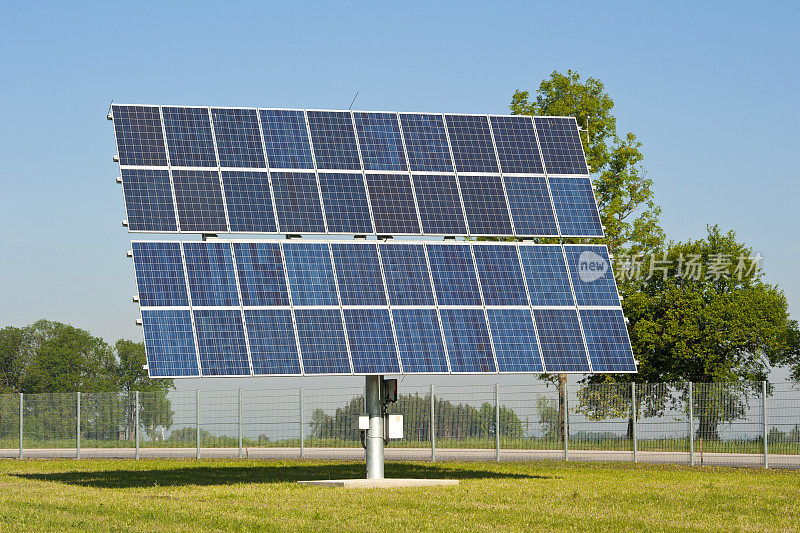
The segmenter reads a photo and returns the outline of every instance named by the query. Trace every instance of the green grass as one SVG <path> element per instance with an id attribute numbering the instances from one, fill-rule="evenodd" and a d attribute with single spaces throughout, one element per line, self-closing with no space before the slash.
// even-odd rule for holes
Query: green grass
<path id="1" fill-rule="evenodd" d="M 192 531 L 196 530 L 275 531 L 414 531 L 651 530 L 784 531 L 797 529 L 800 522 L 800 476 L 798 472 L 743 469 L 592 463 L 530 462 L 526 463 L 386 463 L 387 477 L 453 478 L 462 480 L 458 487 L 359 490 L 298 486 L 296 480 L 363 477 L 364 465 L 359 462 L 182 460 L 105 461 L 6 461 L 0 462 L 0 530 Z"/>

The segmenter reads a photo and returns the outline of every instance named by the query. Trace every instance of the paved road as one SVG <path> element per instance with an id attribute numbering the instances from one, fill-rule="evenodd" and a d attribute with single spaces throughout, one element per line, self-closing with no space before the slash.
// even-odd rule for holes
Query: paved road
<path id="1" fill-rule="evenodd" d="M 743 454 L 705 453 L 702 458 L 702 464 L 708 466 L 734 466 L 763 467 L 764 458 L 762 454 Z M 496 451 L 492 449 L 436 449 L 436 461 L 492 461 L 496 459 Z M 303 450 L 302 457 L 309 459 L 364 460 L 364 451 L 359 448 L 307 448 Z M 569 450 L 569 461 L 633 461 L 633 454 L 629 451 Z M 517 461 L 551 459 L 560 460 L 564 458 L 563 450 L 500 450 L 500 460 Z M 254 459 L 296 459 L 302 456 L 299 448 L 264 448 L 243 448 L 243 457 Z M 639 451 L 636 459 L 643 463 L 662 463 L 689 464 L 689 454 L 684 452 L 655 452 Z M 136 454 L 134 448 L 83 448 L 81 452 L 81 458 L 133 459 Z M 140 458 L 194 458 L 197 452 L 195 448 L 140 448 Z M 428 448 L 386 448 L 386 460 L 430 460 L 432 451 Z M 51 458 L 76 458 L 75 448 L 43 449 L 24 449 L 23 457 L 40 459 Z M 769 455 L 769 467 L 800 469 L 800 455 Z M 238 458 L 238 448 L 202 448 L 200 454 L 201 458 Z M 0 449 L 0 458 L 15 459 L 19 457 L 19 449 Z M 697 465 L 701 464 L 701 457 L 697 452 L 694 459 Z"/>

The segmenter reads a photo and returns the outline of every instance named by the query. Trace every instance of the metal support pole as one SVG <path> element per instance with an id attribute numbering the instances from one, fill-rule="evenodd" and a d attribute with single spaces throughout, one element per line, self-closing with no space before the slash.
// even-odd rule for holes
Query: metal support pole
<path id="1" fill-rule="evenodd" d="M 134 426 L 135 442 L 135 458 L 136 460 L 140 459 L 140 428 L 139 430 L 140 422 L 139 418 L 140 416 L 139 412 L 140 410 L 140 394 L 138 390 L 135 393 L 134 417 L 134 421 L 135 427 Z"/>
<path id="2" fill-rule="evenodd" d="M 564 461 L 569 461 L 569 450 L 568 437 L 569 433 L 568 404 L 568 390 L 567 383 L 568 382 L 564 381 L 563 386 L 563 414 L 562 412 L 563 419 L 564 433 L 563 437 L 564 441 Z"/>
<path id="3" fill-rule="evenodd" d="M 496 444 L 495 457 L 496 461 L 500 461 L 500 417 L 499 394 L 499 387 L 497 383 L 495 383 L 494 391 L 495 413 L 495 438 Z"/>
<path id="4" fill-rule="evenodd" d="M 366 438 L 366 479 L 384 479 L 384 435 L 381 387 L 383 376 L 377 375 L 366 376 L 366 408 L 369 419 L 369 427 Z"/>
<path id="5" fill-rule="evenodd" d="M 200 431 L 200 390 L 196 388 L 196 418 L 195 422 L 196 436 L 196 459 L 200 459 L 200 450 L 201 446 Z"/>
<path id="6" fill-rule="evenodd" d="M 299 399 L 299 410 L 300 422 L 299 426 L 300 434 L 300 459 L 304 458 L 304 439 L 305 435 L 304 420 L 304 411 L 303 392 L 303 388 L 299 387 L 298 391 Z"/>
<path id="7" fill-rule="evenodd" d="M 768 441 L 767 418 L 767 409 L 766 405 L 767 399 L 767 382 L 762 380 L 762 414 L 763 436 L 763 453 L 764 455 L 763 460 L 764 468 L 769 468 L 768 453 Z"/>
<path id="8" fill-rule="evenodd" d="M 693 427 L 694 423 L 693 416 L 693 383 L 689 381 L 688 386 L 688 423 L 689 443 L 690 463 L 691 467 L 695 465 L 694 445 L 694 434 Z"/>
<path id="9" fill-rule="evenodd" d="M 23 459 L 23 429 L 24 425 L 23 420 L 23 416 L 24 394 L 20 392 L 19 397 L 19 459 Z"/>
<path id="10" fill-rule="evenodd" d="M 435 462 L 436 460 L 435 430 L 435 399 L 434 386 L 432 383 L 430 386 L 430 431 L 431 453 L 431 461 Z"/>
<path id="11" fill-rule="evenodd" d="M 241 459 L 243 456 L 243 448 L 242 425 L 242 390 L 240 387 L 238 390 L 238 418 L 237 422 L 238 442 L 238 457 Z"/>
<path id="12" fill-rule="evenodd" d="M 631 392 L 632 402 L 631 406 L 632 412 L 632 429 L 633 461 L 636 462 L 638 461 L 638 450 L 637 427 L 637 409 L 636 390 L 636 386 L 635 382 L 631 382 Z"/>
<path id="13" fill-rule="evenodd" d="M 81 453 L 81 393 L 77 391 L 76 416 L 76 459 L 80 459 Z"/>

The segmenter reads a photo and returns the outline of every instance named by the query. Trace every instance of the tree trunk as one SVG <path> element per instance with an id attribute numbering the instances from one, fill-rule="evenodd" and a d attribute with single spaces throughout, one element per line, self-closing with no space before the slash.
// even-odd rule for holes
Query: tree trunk
<path id="1" fill-rule="evenodd" d="M 699 426 L 697 436 L 705 440 L 719 440 L 718 427 L 718 421 L 717 417 L 712 415 L 713 416 L 699 416 Z"/>

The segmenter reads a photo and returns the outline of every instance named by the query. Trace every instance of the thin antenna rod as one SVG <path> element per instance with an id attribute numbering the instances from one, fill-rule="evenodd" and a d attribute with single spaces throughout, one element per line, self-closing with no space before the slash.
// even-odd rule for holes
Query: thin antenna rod
<path id="1" fill-rule="evenodd" d="M 357 90 L 353 99 L 349 107 L 349 110 L 352 110 L 352 107 L 359 93 L 359 91 Z"/>

